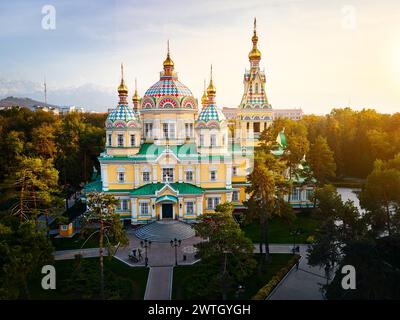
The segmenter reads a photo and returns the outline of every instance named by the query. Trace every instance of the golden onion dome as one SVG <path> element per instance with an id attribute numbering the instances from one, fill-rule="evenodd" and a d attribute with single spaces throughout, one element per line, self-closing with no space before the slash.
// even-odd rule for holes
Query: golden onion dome
<path id="1" fill-rule="evenodd" d="M 173 61 L 170 57 L 169 52 L 167 56 L 167 57 L 163 63 L 163 66 L 166 67 L 172 67 L 174 66 L 174 62 Z"/>
<path id="2" fill-rule="evenodd" d="M 123 80 L 122 80 L 118 88 L 118 92 L 121 96 L 121 94 L 127 95 L 128 93 L 128 89 Z"/>
<path id="3" fill-rule="evenodd" d="M 209 85 L 207 89 L 207 95 L 210 96 L 215 96 L 216 94 L 216 89 L 213 83 L 212 74 L 212 64 L 211 66 L 210 77 L 210 81 Z"/>
<path id="4" fill-rule="evenodd" d="M 137 81 L 135 78 L 135 90 L 134 94 L 132 98 L 133 103 L 138 103 L 140 102 L 140 98 L 137 91 Z"/>
<path id="5" fill-rule="evenodd" d="M 207 104 L 208 100 L 208 97 L 206 91 L 207 91 L 206 88 L 206 80 L 204 80 L 204 87 L 203 94 L 201 100 L 201 102 L 203 106 Z"/>
<path id="6" fill-rule="evenodd" d="M 260 60 L 261 58 L 261 52 L 257 49 L 258 37 L 256 31 L 256 19 L 254 19 L 254 29 L 252 38 L 253 46 L 253 47 L 249 54 L 249 60 Z"/>
<path id="7" fill-rule="evenodd" d="M 208 98 L 205 90 L 201 99 L 201 101 L 202 105 L 206 105 L 208 100 Z"/>
<path id="8" fill-rule="evenodd" d="M 169 41 L 168 39 L 167 45 L 168 49 L 167 47 L 167 57 L 164 61 L 163 64 L 164 68 L 167 67 L 174 67 L 174 63 L 172 59 L 170 58 Z"/>
<path id="9" fill-rule="evenodd" d="M 212 79 L 211 78 L 209 85 L 207 89 L 207 95 L 215 95 L 216 93 L 216 89 L 213 83 Z"/>
<path id="10" fill-rule="evenodd" d="M 123 64 L 121 64 L 121 82 L 118 88 L 118 93 L 121 95 L 127 95 L 128 93 L 128 89 L 126 85 L 125 86 L 124 77 L 123 68 Z"/>

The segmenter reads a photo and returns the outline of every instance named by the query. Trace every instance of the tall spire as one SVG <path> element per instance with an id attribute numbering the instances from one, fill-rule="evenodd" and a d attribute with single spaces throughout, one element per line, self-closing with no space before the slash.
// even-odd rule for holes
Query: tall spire
<path id="1" fill-rule="evenodd" d="M 119 103 L 122 104 L 127 104 L 128 89 L 124 81 L 124 70 L 122 62 L 121 65 L 121 80 L 120 84 L 118 88 L 118 92 L 120 99 Z"/>
<path id="2" fill-rule="evenodd" d="M 167 56 L 163 63 L 165 75 L 170 76 L 171 76 L 174 68 L 174 63 L 170 56 L 170 54 L 169 39 L 167 42 Z"/>
<path id="3" fill-rule="evenodd" d="M 45 105 L 47 105 L 47 87 L 46 78 L 44 75 L 44 95 Z"/>
<path id="4" fill-rule="evenodd" d="M 254 66 L 258 66 L 258 63 L 261 59 L 261 53 L 258 49 L 257 47 L 258 39 L 256 28 L 256 18 L 254 18 L 254 27 L 252 39 L 253 47 L 249 54 L 249 59 L 253 67 Z"/>
<path id="5" fill-rule="evenodd" d="M 209 85 L 207 89 L 208 102 L 210 103 L 214 103 L 215 102 L 216 90 L 216 89 L 213 83 L 212 65 L 211 64 L 210 77 L 210 81 Z"/>
<path id="6" fill-rule="evenodd" d="M 139 106 L 140 100 L 140 98 L 137 91 L 137 80 L 135 77 L 135 91 L 133 96 L 132 99 L 134 107 L 134 110 L 137 111 Z"/>

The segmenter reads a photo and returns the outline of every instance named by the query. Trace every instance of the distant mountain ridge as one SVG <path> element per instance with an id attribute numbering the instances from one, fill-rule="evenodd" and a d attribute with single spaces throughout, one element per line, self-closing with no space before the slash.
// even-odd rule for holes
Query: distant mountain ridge
<path id="1" fill-rule="evenodd" d="M 33 110 L 33 107 L 38 105 L 40 106 L 44 106 L 54 108 L 61 108 L 60 106 L 49 104 L 43 103 L 45 102 L 35 100 L 28 98 L 22 98 L 10 96 L 0 100 L 0 108 L 3 107 L 9 107 L 16 106 L 25 107 L 30 109 Z"/>

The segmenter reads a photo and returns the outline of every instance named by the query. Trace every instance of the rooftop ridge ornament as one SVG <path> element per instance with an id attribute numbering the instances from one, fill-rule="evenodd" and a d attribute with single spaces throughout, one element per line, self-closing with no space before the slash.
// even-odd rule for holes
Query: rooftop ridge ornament
<path id="1" fill-rule="evenodd" d="M 164 74 L 167 76 L 172 76 L 174 67 L 174 63 L 170 56 L 170 51 L 169 40 L 168 38 L 167 45 L 167 56 L 163 63 L 164 69 Z"/>
<path id="2" fill-rule="evenodd" d="M 213 103 L 215 102 L 216 90 L 216 89 L 213 83 L 213 74 L 212 65 L 211 63 L 210 76 L 210 81 L 209 85 L 207 89 L 208 103 Z"/>
<path id="3" fill-rule="evenodd" d="M 120 98 L 119 104 L 127 104 L 128 89 L 126 85 L 125 86 L 124 76 L 124 72 L 123 63 L 121 63 L 121 81 L 119 86 L 118 89 L 119 98 Z"/>

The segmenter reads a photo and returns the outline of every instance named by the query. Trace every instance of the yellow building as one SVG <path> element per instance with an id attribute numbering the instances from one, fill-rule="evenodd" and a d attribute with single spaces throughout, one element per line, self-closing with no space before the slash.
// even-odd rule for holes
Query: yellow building
<path id="1" fill-rule="evenodd" d="M 133 107 L 128 104 L 128 89 L 124 82 L 123 69 L 121 65 L 121 82 L 118 88 L 119 102 L 116 108 L 109 112 L 105 125 L 106 133 L 106 142 L 105 151 L 100 156 L 101 180 L 88 184 L 85 188 L 86 192 L 96 190 L 114 194 L 121 202 L 117 211 L 123 219 L 129 219 L 134 224 L 165 219 L 176 219 L 184 221 L 192 221 L 203 213 L 212 212 L 219 203 L 230 201 L 234 203 L 237 210 L 243 209 L 242 202 L 248 198 L 245 192 L 246 176 L 252 171 L 253 152 L 259 133 L 272 121 L 271 110 L 265 92 L 265 75 L 259 68 L 261 54 L 257 48 L 258 39 L 254 23 L 253 48 L 249 54 L 250 70 L 244 74 L 244 92 L 236 123 L 236 130 L 230 130 L 225 116 L 216 102 L 216 90 L 212 77 L 212 66 L 210 81 L 202 96 L 200 108 L 189 88 L 180 82 L 174 68 L 174 63 L 168 51 L 159 80 L 145 92 L 144 96 L 140 99 L 136 89 L 132 99 Z"/>

